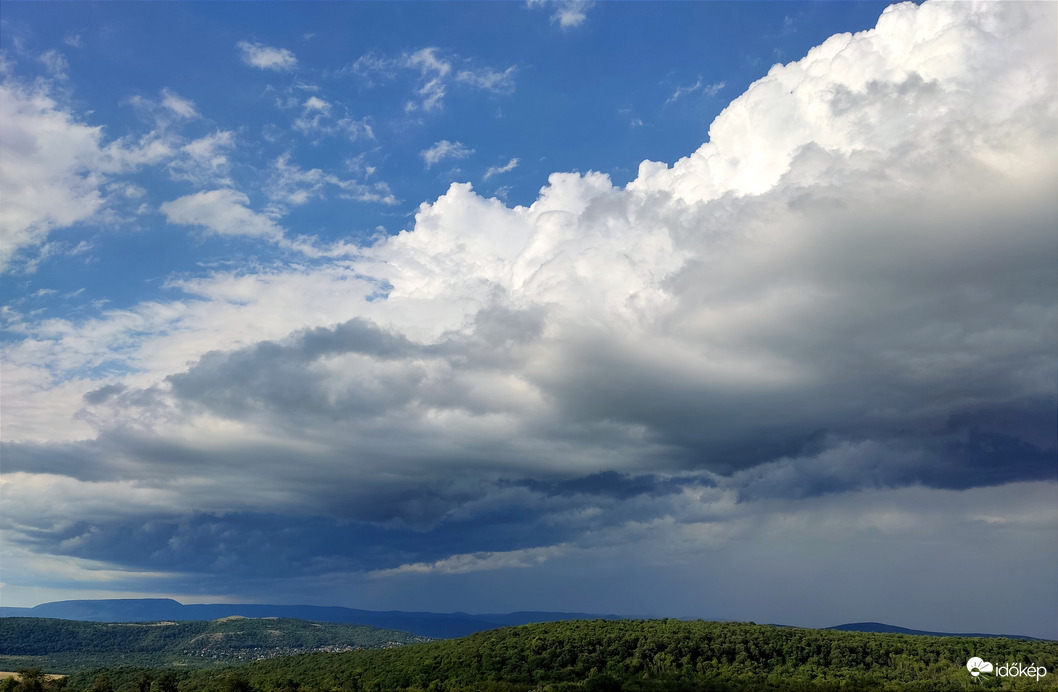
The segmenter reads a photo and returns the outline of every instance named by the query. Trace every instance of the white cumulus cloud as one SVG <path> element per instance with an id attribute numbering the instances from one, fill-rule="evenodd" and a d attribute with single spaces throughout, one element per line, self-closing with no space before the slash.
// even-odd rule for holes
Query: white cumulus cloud
<path id="1" fill-rule="evenodd" d="M 231 189 L 218 189 L 189 195 L 161 204 L 160 209 L 165 215 L 169 223 L 200 227 L 221 235 L 244 235 L 258 237 L 277 242 L 282 238 L 284 231 L 269 218 L 248 208 L 249 199 L 245 194 Z"/>

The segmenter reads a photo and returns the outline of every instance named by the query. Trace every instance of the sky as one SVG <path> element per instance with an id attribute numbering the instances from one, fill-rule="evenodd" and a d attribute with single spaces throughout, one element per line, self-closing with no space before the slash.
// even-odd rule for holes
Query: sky
<path id="1" fill-rule="evenodd" d="M 0 9 L 0 471 L 0 599 L 5 607 L 76 598 L 167 597 L 190 602 L 308 603 L 379 609 L 485 612 L 555 610 L 826 626 L 872 620 L 925 630 L 1058 636 L 1058 12 L 1056 3 L 576 2 L 488 3 L 4 3 Z"/>

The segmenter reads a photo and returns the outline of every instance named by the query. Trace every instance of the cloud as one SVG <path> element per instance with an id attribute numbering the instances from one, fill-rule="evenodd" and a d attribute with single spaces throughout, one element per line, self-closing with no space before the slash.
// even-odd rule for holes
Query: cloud
<path id="1" fill-rule="evenodd" d="M 666 100 L 664 105 L 668 105 L 689 94 L 696 92 L 700 90 L 710 97 L 714 96 L 726 86 L 723 81 L 703 86 L 703 79 L 699 76 L 695 84 L 686 87 L 678 86 L 672 95 Z"/>
<path id="2" fill-rule="evenodd" d="M 716 95 L 721 90 L 726 86 L 726 82 L 720 81 L 706 86 L 703 90 L 705 94 L 711 97 Z"/>
<path id="3" fill-rule="evenodd" d="M 487 180 L 496 175 L 508 172 L 515 169 L 519 163 L 519 158 L 512 158 L 507 163 L 502 166 L 498 166 L 488 167 L 482 179 Z"/>
<path id="4" fill-rule="evenodd" d="M 407 70 L 418 74 L 415 90 L 416 99 L 405 103 L 405 112 L 420 110 L 426 112 L 437 111 L 443 108 L 449 85 L 454 82 L 459 85 L 503 95 L 514 93 L 516 67 L 512 66 L 502 71 L 487 67 L 470 67 L 456 71 L 452 62 L 458 60 L 458 56 L 444 56 L 439 48 L 430 46 L 401 56 L 394 59 L 371 53 L 364 54 L 351 65 L 339 70 L 339 74 L 353 73 L 360 77 L 369 87 L 395 79 L 401 70 Z"/>
<path id="5" fill-rule="evenodd" d="M 329 114 L 332 106 L 327 102 L 315 96 L 311 96 L 303 105 L 305 111 L 310 112 L 317 111 L 325 114 Z"/>
<path id="6" fill-rule="evenodd" d="M 174 149 L 179 146 L 180 131 L 187 122 L 201 118 L 193 102 L 180 96 L 170 89 L 165 88 L 161 90 L 161 98 L 156 101 L 137 94 L 127 99 L 125 103 L 132 105 L 147 119 L 152 120 L 153 130 L 148 137 L 165 144 Z"/>
<path id="7" fill-rule="evenodd" d="M 195 109 L 193 102 L 183 98 L 168 89 L 164 89 L 162 105 L 180 117 L 189 119 L 200 117 Z"/>
<path id="8" fill-rule="evenodd" d="M 294 128 L 304 133 L 309 133 L 313 131 L 323 131 L 328 128 L 324 123 L 331 115 L 332 105 L 326 101 L 313 95 L 302 104 L 302 115 L 294 121 Z"/>
<path id="9" fill-rule="evenodd" d="M 578 27 L 586 21 L 588 11 L 596 4 L 591 0 L 528 0 L 527 6 L 531 8 L 540 7 L 551 7 L 554 11 L 551 17 L 551 23 L 557 23 L 564 30 Z"/>
<path id="10" fill-rule="evenodd" d="M 774 67 L 716 118 L 699 150 L 671 165 L 647 161 L 624 188 L 598 172 L 552 174 L 534 203 L 511 207 L 459 183 L 419 209 L 405 230 L 321 262 L 174 281 L 178 299 L 108 313 L 95 320 L 33 323 L 5 357 L 5 394 L 28 404 L 5 420 L 4 464 L 9 473 L 74 478 L 62 495 L 79 513 L 56 506 L 18 538 L 48 552 L 163 571 L 184 563 L 188 582 L 268 570 L 267 575 L 324 583 L 414 584 L 418 575 L 473 576 L 497 568 L 512 580 L 575 574 L 586 565 L 631 565 L 638 599 L 660 572 L 676 593 L 694 588 L 753 612 L 745 583 L 784 621 L 795 586 L 851 609 L 863 607 L 863 585 L 895 580 L 939 599 L 980 592 L 1000 572 L 977 573 L 959 556 L 979 539 L 1011 559 L 1028 555 L 1023 545 L 1053 545 L 1058 311 L 1055 306 L 1056 65 L 1053 4 L 929 4 L 891 6 L 873 31 L 833 37 L 797 62 Z M 221 187 L 163 204 L 169 222 L 271 237 L 283 232 L 237 191 Z M 287 158 L 276 161 L 268 193 L 277 203 L 298 204 L 341 184 L 319 169 L 303 170 Z M 1023 592 L 1053 598 L 1054 564 L 1040 561 L 1020 574 L 1002 607 L 1025 606 Z M 156 509 L 117 517 L 93 496 L 130 479 Z M 463 144 L 443 140 L 420 153 L 426 165 L 471 154 Z M 857 580 L 818 586 L 814 575 L 850 571 Z M 44 492 L 19 475 L 28 503 Z M 915 612 L 906 596 L 875 601 Z M 894 571 L 894 559 L 929 568 Z M 819 565 L 818 545 L 838 546 Z"/>
<path id="11" fill-rule="evenodd" d="M 229 155 L 236 145 L 233 131 L 218 130 L 212 134 L 188 142 L 180 147 L 173 158 L 167 165 L 168 172 L 173 179 L 191 182 L 199 186 L 218 185 L 231 185 L 228 175 L 230 164 Z"/>
<path id="12" fill-rule="evenodd" d="M 694 92 L 701 88 L 702 84 L 701 76 L 699 77 L 695 84 L 687 87 L 682 87 L 678 86 L 674 93 L 665 101 L 666 105 L 673 102 L 686 95 Z"/>
<path id="13" fill-rule="evenodd" d="M 242 193 L 231 189 L 218 189 L 189 195 L 161 204 L 160 209 L 169 223 L 200 227 L 220 235 L 241 235 L 257 237 L 276 242 L 282 238 L 284 232 L 271 219 L 248 208 L 249 198 Z"/>
<path id="14" fill-rule="evenodd" d="M 460 70 L 456 77 L 457 81 L 476 88 L 500 94 L 512 94 L 515 89 L 514 76 L 516 67 L 512 66 L 501 73 L 488 67 L 475 70 Z"/>
<path id="15" fill-rule="evenodd" d="M 438 56 L 438 49 L 434 47 L 428 47 L 404 56 L 402 65 L 419 71 L 421 78 L 417 94 L 422 98 L 419 103 L 408 102 L 406 110 L 414 110 L 420 108 L 427 112 L 438 109 L 443 105 L 443 101 L 446 91 L 445 80 L 452 68 L 451 63 Z"/>
<path id="16" fill-rule="evenodd" d="M 293 123 L 294 129 L 307 135 L 316 134 L 334 135 L 339 134 L 346 136 L 351 142 L 360 139 L 375 139 L 374 131 L 369 117 L 355 119 L 345 111 L 344 117 L 338 118 L 333 115 L 335 109 L 333 104 L 315 95 L 305 100 L 301 105 L 301 114 Z"/>
<path id="17" fill-rule="evenodd" d="M 465 158 L 473 154 L 474 150 L 467 147 L 459 142 L 451 142 L 447 140 L 440 140 L 428 148 L 420 152 L 420 154 L 428 168 L 441 161 L 447 159 L 460 159 Z"/>
<path id="18" fill-rule="evenodd" d="M 75 122 L 71 114 L 60 109 L 55 102 L 44 94 L 31 92 L 7 83 L 0 85 L 1 137 L 5 144 L 0 149 L 0 185 L 3 195 L 3 213 L 0 217 L 0 269 L 6 269 L 20 250 L 42 245 L 52 229 L 68 226 L 92 216 L 103 206 L 103 199 L 99 187 L 103 179 L 95 164 L 102 144 L 101 129 Z"/>
<path id="19" fill-rule="evenodd" d="M 51 50 L 44 53 L 40 56 L 40 60 L 54 79 L 64 80 L 68 79 L 67 73 L 69 66 L 67 59 L 63 54 L 56 50 Z"/>
<path id="20" fill-rule="evenodd" d="M 540 565 L 552 557 L 562 555 L 565 551 L 565 545 L 551 546 L 499 552 L 482 552 L 470 554 L 453 555 L 431 563 L 410 563 L 394 568 L 372 572 L 370 576 L 377 578 L 382 578 L 412 574 L 458 574 L 512 568 L 523 568 Z"/>
<path id="21" fill-rule="evenodd" d="M 258 43 L 250 43 L 246 41 L 240 41 L 237 45 L 244 63 L 250 66 L 258 68 L 279 71 L 291 71 L 296 67 L 297 61 L 293 53 L 289 50 L 271 47 Z"/>
<path id="22" fill-rule="evenodd" d="M 362 55 L 353 63 L 338 71 L 341 75 L 351 72 L 362 78 L 369 87 L 376 85 L 376 81 L 388 81 L 394 79 L 399 66 L 398 62 L 378 55 L 372 52 Z"/>
<path id="23" fill-rule="evenodd" d="M 9 271 L 18 259 L 23 270 L 32 269 L 38 259 L 31 258 L 33 251 L 48 254 L 48 237 L 55 231 L 107 215 L 123 199 L 134 197 L 124 193 L 139 187 L 121 178 L 145 166 L 164 164 L 174 179 L 196 182 L 226 182 L 228 161 L 225 152 L 234 146 L 233 134 L 222 130 L 191 142 L 170 131 L 171 120 L 163 114 L 175 114 L 181 119 L 199 117 L 192 103 L 165 89 L 160 104 L 139 97 L 130 101 L 155 117 L 155 128 L 144 134 L 105 141 L 102 128 L 83 123 L 53 98 L 46 81 L 29 87 L 8 79 L 0 87 L 4 110 L 1 137 L 6 145 L 0 148 L 0 192 L 3 198 L 3 213 L 0 217 L 0 271 Z"/>
<path id="24" fill-rule="evenodd" d="M 396 199 L 387 184 L 381 181 L 372 183 L 342 179 L 332 174 L 328 174 L 319 169 L 304 170 L 291 163 L 290 154 L 285 154 L 276 159 L 273 165 L 273 172 L 265 190 L 273 202 L 280 204 L 302 205 L 314 198 L 323 198 L 326 187 L 331 186 L 338 188 L 342 197 L 362 202 L 373 202 L 391 205 L 396 203 Z"/>

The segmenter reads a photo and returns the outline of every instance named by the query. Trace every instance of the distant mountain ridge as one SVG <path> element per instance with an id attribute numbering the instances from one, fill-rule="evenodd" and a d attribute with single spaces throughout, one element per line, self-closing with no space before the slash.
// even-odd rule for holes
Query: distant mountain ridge
<path id="1" fill-rule="evenodd" d="M 875 622 L 861 622 L 841 625 L 825 628 L 829 630 L 863 632 L 904 634 L 926 636 L 935 636 L 948 637 L 952 636 L 967 637 L 1001 638 L 1042 641 L 1037 638 L 1021 635 L 994 634 L 980 633 L 950 633 L 916 630 Z"/>
<path id="2" fill-rule="evenodd" d="M 210 620 L 233 616 L 257 618 L 271 617 L 290 618 L 318 622 L 367 625 L 380 628 L 398 630 L 422 636 L 438 638 L 455 638 L 500 627 L 567 620 L 625 619 L 620 615 L 541 611 L 524 611 L 496 614 L 441 613 L 406 611 L 374 611 L 332 606 L 251 604 L 184 604 L 172 599 L 100 599 L 49 602 L 33 607 L 0 607 L 0 617 L 36 617 L 101 622 L 138 622 Z M 824 628 L 829 630 L 937 636 L 1004 638 L 1030 640 L 1036 638 L 1020 635 L 977 633 L 953 633 L 915 630 L 877 622 L 859 622 Z"/>
<path id="3" fill-rule="evenodd" d="M 254 618 L 277 617 L 319 622 L 368 625 L 374 627 L 403 631 L 426 637 L 455 638 L 486 630 L 515 625 L 566 620 L 619 619 L 616 615 L 559 612 L 525 611 L 501 614 L 483 614 L 389 611 L 372 611 L 333 606 L 249 604 L 184 604 L 172 599 L 99 599 L 49 602 L 28 608 L 0 607 L 0 617 L 29 617 L 101 622 L 137 622 L 214 620 L 226 617 L 239 616 Z"/>

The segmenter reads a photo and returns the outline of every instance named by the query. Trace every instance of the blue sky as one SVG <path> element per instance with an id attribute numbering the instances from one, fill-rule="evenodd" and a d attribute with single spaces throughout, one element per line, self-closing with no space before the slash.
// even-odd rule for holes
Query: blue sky
<path id="1" fill-rule="evenodd" d="M 82 597 L 169 596 L 184 600 L 324 603 L 366 608 L 486 611 L 541 609 L 765 621 L 814 626 L 872 619 L 931 630 L 1000 631 L 1055 637 L 1058 513 L 1055 487 L 1058 307 L 1055 6 L 1051 4 L 592 2 L 517 3 L 5 3 L 0 18 L 0 289 L 2 296 L 3 605 Z"/>

